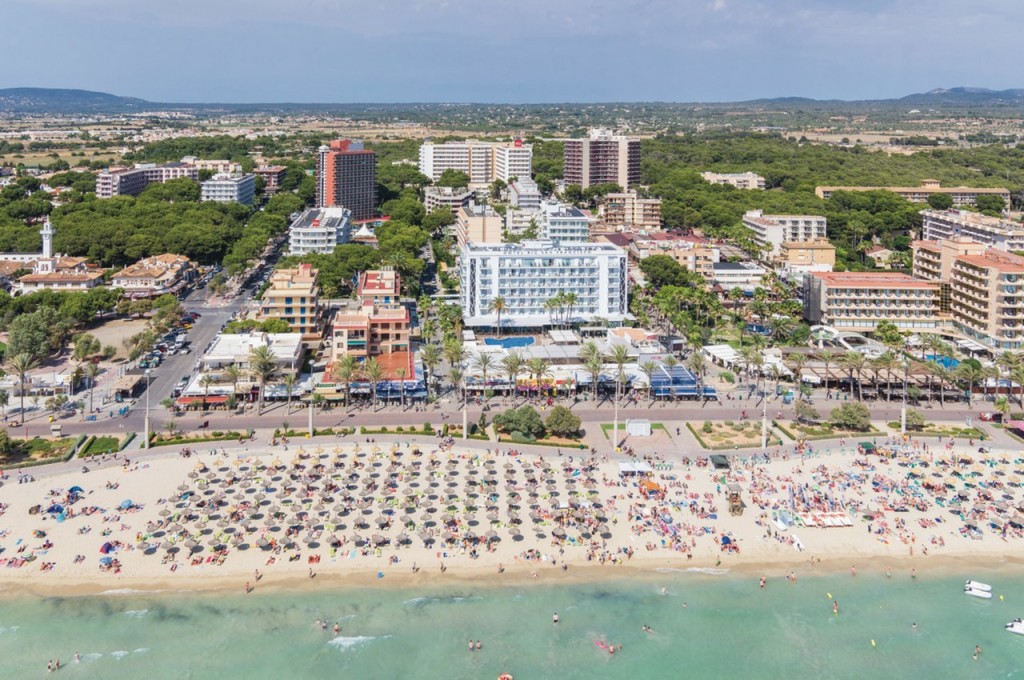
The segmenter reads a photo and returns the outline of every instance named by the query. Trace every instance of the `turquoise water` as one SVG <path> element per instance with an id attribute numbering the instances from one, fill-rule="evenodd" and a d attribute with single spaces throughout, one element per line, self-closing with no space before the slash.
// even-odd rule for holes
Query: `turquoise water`
<path id="1" fill-rule="evenodd" d="M 500 346 L 506 349 L 512 349 L 525 347 L 534 344 L 535 340 L 533 337 L 523 336 L 523 337 L 489 338 L 484 339 L 485 344 L 489 346 Z"/>
<path id="2" fill-rule="evenodd" d="M 991 576 L 988 580 L 1007 600 L 982 601 L 962 595 L 961 578 L 911 580 L 908 575 L 800 577 L 796 585 L 775 577 L 760 591 L 757 579 L 675 572 L 640 580 L 607 581 L 588 585 L 388 590 L 381 588 L 327 589 L 292 595 L 256 591 L 252 595 L 124 594 L 70 598 L 9 598 L 0 602 L 0 678 L 43 677 L 47 660 L 58 656 L 66 667 L 59 677 L 94 678 L 446 678 L 495 678 L 503 670 L 525 678 L 1004 678 L 1024 676 L 1024 638 L 1004 631 L 1004 623 L 1024 613 L 1024 577 Z M 342 622 L 340 635 L 322 631 L 313 622 L 320 617 Z M 622 643 L 625 649 L 613 656 L 595 646 L 595 641 Z M 470 638 L 483 641 L 483 651 L 469 653 L 465 645 Z M 829 593 L 840 603 L 840 615 L 833 615 Z M 977 643 L 984 649 L 978 662 L 970 659 Z M 81 651 L 82 663 L 71 663 L 75 650 Z M 555 610 L 562 620 L 556 627 L 551 620 Z"/>

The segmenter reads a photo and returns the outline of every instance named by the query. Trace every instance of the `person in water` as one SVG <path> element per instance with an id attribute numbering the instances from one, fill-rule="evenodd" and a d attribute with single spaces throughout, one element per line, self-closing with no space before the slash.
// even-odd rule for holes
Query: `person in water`
<path id="1" fill-rule="evenodd" d="M 839 607 L 837 601 L 833 601 L 833 613 L 838 616 L 839 611 Z"/>
<path id="2" fill-rule="evenodd" d="M 558 624 L 559 622 L 559 617 L 556 611 L 553 616 L 553 624 Z"/>

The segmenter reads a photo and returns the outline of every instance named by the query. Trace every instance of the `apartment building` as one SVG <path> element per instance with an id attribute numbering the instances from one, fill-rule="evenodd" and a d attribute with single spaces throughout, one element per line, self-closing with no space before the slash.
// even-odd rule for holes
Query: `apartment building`
<path id="1" fill-rule="evenodd" d="M 350 209 L 352 221 L 368 220 L 376 216 L 377 191 L 376 174 L 376 156 L 374 152 L 365 149 L 361 140 L 341 139 L 319 147 L 317 155 L 317 177 L 316 206 L 320 208 L 341 207 Z"/>
<path id="2" fill-rule="evenodd" d="M 647 230 L 660 229 L 661 225 L 661 199 L 655 198 L 640 198 L 635 191 L 618 193 L 609 193 L 605 197 L 602 209 L 602 217 L 605 224 L 615 228 L 630 228 Z"/>
<path id="3" fill-rule="evenodd" d="M 997 249 L 1010 252 L 1024 250 L 1024 225 L 1017 222 L 960 210 L 939 211 L 925 210 L 921 212 L 923 219 L 921 239 L 931 241 L 963 238 L 970 239 Z"/>
<path id="4" fill-rule="evenodd" d="M 509 143 L 486 142 L 475 140 L 446 142 L 441 144 L 427 141 L 422 144 L 419 151 L 419 171 L 434 181 L 438 180 L 446 169 L 465 173 L 470 177 L 470 187 L 483 188 L 498 178 L 507 183 L 514 178 L 529 179 L 532 175 L 532 146 L 517 139 Z"/>
<path id="5" fill-rule="evenodd" d="M 235 202 L 246 205 L 251 205 L 255 195 L 255 175 L 251 174 L 238 175 L 226 174 L 219 174 L 201 183 L 201 200 L 223 203 Z"/>
<path id="6" fill-rule="evenodd" d="M 289 226 L 289 255 L 303 255 L 311 253 L 329 254 L 333 252 L 338 245 L 348 243 L 351 238 L 351 213 L 347 208 L 333 207 L 334 208 L 311 209 L 305 211 Z"/>
<path id="7" fill-rule="evenodd" d="M 953 260 L 950 298 L 953 327 L 965 336 L 994 349 L 1005 350 L 1016 350 L 1024 347 L 1024 257 L 989 248 L 984 253 L 957 255 Z"/>
<path id="8" fill-rule="evenodd" d="M 766 186 L 765 178 L 753 172 L 735 173 L 719 173 L 707 171 L 701 173 L 702 177 L 707 183 L 732 186 L 738 189 L 749 190 L 764 190 Z"/>
<path id="9" fill-rule="evenodd" d="M 778 256 L 783 242 L 806 242 L 827 239 L 827 220 L 824 216 L 801 215 L 766 215 L 760 210 L 750 210 L 743 217 L 743 225 L 752 232 L 753 240 L 766 249 L 766 259 L 772 259 Z"/>
<path id="10" fill-rule="evenodd" d="M 934 194 L 945 194 L 952 197 L 954 206 L 959 207 L 967 205 L 974 205 L 978 196 L 985 195 L 996 195 L 1003 199 L 1006 211 L 1010 209 L 1010 192 L 1004 188 L 942 187 L 938 180 L 923 180 L 920 187 L 881 187 L 859 186 L 816 186 L 815 193 L 819 198 L 828 199 L 836 191 L 858 192 L 880 190 L 890 191 L 909 201 L 919 203 L 926 203 L 929 195 Z"/>
<path id="11" fill-rule="evenodd" d="M 884 272 L 811 272 L 806 275 L 804 281 L 805 318 L 813 325 L 828 325 L 840 331 L 872 332 L 881 321 L 891 322 L 899 328 L 911 332 L 934 330 L 940 325 L 940 288 L 938 283 L 920 280 L 904 274 Z"/>
<path id="12" fill-rule="evenodd" d="M 539 210 L 542 197 L 537 184 L 528 178 L 521 178 L 509 183 L 508 190 L 509 203 L 515 208 L 525 211 L 534 211 Z"/>
<path id="13" fill-rule="evenodd" d="M 458 247 L 462 248 L 468 243 L 484 244 L 495 243 L 501 243 L 504 219 L 489 206 L 471 203 L 458 209 L 455 214 L 454 232 Z"/>
<path id="14" fill-rule="evenodd" d="M 768 273 L 766 269 L 751 262 L 718 262 L 712 264 L 712 276 L 714 283 L 724 291 L 739 289 L 745 292 L 751 292 L 762 286 L 763 277 Z"/>
<path id="15" fill-rule="evenodd" d="M 260 166 L 254 169 L 254 174 L 258 177 L 262 177 L 265 183 L 264 188 L 265 193 L 271 195 L 278 192 L 287 172 L 287 167 L 280 165 L 275 165 L 271 166 Z"/>
<path id="16" fill-rule="evenodd" d="M 269 286 L 263 293 L 257 318 L 261 320 L 274 319 L 281 319 L 287 322 L 293 331 L 300 333 L 304 342 L 311 344 L 319 344 L 324 325 L 324 310 L 320 300 L 320 289 L 317 278 L 319 271 L 306 262 L 293 269 L 278 269 L 271 276 Z"/>
<path id="17" fill-rule="evenodd" d="M 217 174 L 242 174 L 243 171 L 240 163 L 221 159 L 200 159 L 194 156 L 186 156 L 181 159 L 182 163 L 193 166 L 198 170 L 207 170 Z"/>
<path id="18" fill-rule="evenodd" d="M 536 217 L 539 228 L 539 238 L 550 240 L 556 245 L 575 243 L 584 243 L 589 240 L 591 219 L 580 210 L 572 206 L 561 203 L 557 201 L 550 200 L 542 202 Z"/>
<path id="19" fill-rule="evenodd" d="M 338 311 L 332 323 L 332 363 L 336 363 L 341 356 L 354 356 L 360 358 L 394 355 L 401 355 L 400 366 L 410 361 L 410 340 L 411 316 L 408 308 L 401 303 L 401 276 L 392 268 L 364 272 L 360 277 L 357 289 L 357 304 Z M 413 378 L 412 373 L 407 371 L 404 378 Z"/>
<path id="20" fill-rule="evenodd" d="M 468 205 L 473 199 L 475 192 L 467 188 L 457 188 L 441 186 L 427 186 L 424 191 L 424 205 L 427 213 L 443 208 L 448 208 L 454 215 L 460 208 Z"/>
<path id="21" fill-rule="evenodd" d="M 138 196 L 150 183 L 164 183 L 173 179 L 186 178 L 198 181 L 198 169 L 194 166 L 179 162 L 173 162 L 160 165 L 149 163 L 136 164 L 130 168 L 118 168 L 101 171 L 97 176 L 96 185 L 96 192 L 97 198 L 105 199 L 115 196 Z"/>
<path id="22" fill-rule="evenodd" d="M 472 327 L 496 327 L 499 317 L 491 308 L 492 301 L 501 296 L 506 306 L 501 314 L 501 326 L 516 328 L 540 328 L 554 323 L 549 301 L 560 293 L 576 294 L 576 303 L 569 313 L 573 321 L 587 322 L 599 318 L 619 326 L 628 316 L 627 292 L 628 274 L 627 254 L 624 250 L 607 243 L 576 243 L 558 246 L 551 241 L 537 239 L 515 244 L 468 244 L 462 248 L 459 263 L 461 284 L 460 293 L 465 325 Z"/>
<path id="23" fill-rule="evenodd" d="M 781 243 L 778 255 L 774 262 L 778 266 L 792 273 L 807 272 L 830 272 L 834 269 L 836 248 L 825 239 L 812 241 L 785 241 Z"/>
<path id="24" fill-rule="evenodd" d="M 625 190 L 639 183 L 641 178 L 641 148 L 639 139 L 615 134 L 606 129 L 591 129 L 586 139 L 572 139 L 564 140 L 564 178 L 566 185 L 578 185 L 585 189 L 595 184 L 612 183 L 617 184 Z"/>
<path id="25" fill-rule="evenodd" d="M 111 287 L 122 289 L 128 298 L 141 298 L 156 297 L 166 294 L 177 294 L 195 278 L 197 271 L 194 263 L 184 256 L 168 253 L 145 258 L 123 269 L 111 278 Z"/>

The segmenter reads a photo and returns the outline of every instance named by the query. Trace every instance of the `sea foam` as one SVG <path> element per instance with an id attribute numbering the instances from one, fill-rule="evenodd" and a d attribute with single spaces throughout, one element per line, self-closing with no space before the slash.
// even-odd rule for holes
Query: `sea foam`
<path id="1" fill-rule="evenodd" d="M 351 637 L 339 636 L 328 641 L 329 645 L 333 646 L 342 651 L 346 651 L 369 643 L 379 638 L 372 636 L 355 636 Z M 388 638 L 391 636 L 383 636 L 383 638 Z"/>

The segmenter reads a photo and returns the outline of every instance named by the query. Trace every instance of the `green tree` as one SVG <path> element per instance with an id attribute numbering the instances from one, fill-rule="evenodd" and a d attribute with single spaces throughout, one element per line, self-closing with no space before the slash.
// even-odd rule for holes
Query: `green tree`
<path id="1" fill-rule="evenodd" d="M 434 372 L 441 360 L 442 354 L 440 347 L 435 344 L 426 344 L 421 351 L 421 360 L 427 371 L 427 389 L 429 394 L 430 385 L 433 381 L 434 376 Z"/>
<path id="2" fill-rule="evenodd" d="M 913 431 L 919 431 L 923 430 L 926 424 L 925 416 L 919 411 L 915 409 L 908 409 L 906 413 L 906 429 Z"/>
<path id="3" fill-rule="evenodd" d="M 350 386 L 352 381 L 358 372 L 358 362 L 355 356 L 349 355 L 344 355 L 338 359 L 333 368 L 333 378 L 341 382 L 344 387 L 344 407 L 347 408 L 350 391 Z"/>
<path id="4" fill-rule="evenodd" d="M 510 394 L 514 402 L 517 390 L 518 378 L 526 367 L 526 361 L 520 353 L 516 352 L 509 352 L 501 361 L 502 367 L 509 379 L 510 387 Z"/>
<path id="5" fill-rule="evenodd" d="M 544 431 L 544 425 L 538 412 L 532 406 L 524 405 L 516 409 L 510 409 L 494 417 L 494 425 L 506 433 L 518 432 L 532 436 L 540 436 Z"/>
<path id="6" fill-rule="evenodd" d="M 375 357 L 370 357 L 363 362 L 360 371 L 370 384 L 371 392 L 371 406 L 372 410 L 376 411 L 376 398 L 379 384 L 384 377 L 384 370 Z"/>
<path id="7" fill-rule="evenodd" d="M 463 188 L 468 186 L 470 179 L 468 174 L 464 172 L 452 169 L 445 169 L 435 183 L 436 186 L 458 188 Z"/>
<path id="8" fill-rule="evenodd" d="M 555 406 L 549 414 L 545 423 L 546 430 L 555 436 L 574 437 L 578 435 L 581 425 L 581 419 L 572 412 L 569 408 L 562 406 Z"/>
<path id="9" fill-rule="evenodd" d="M 943 193 L 933 193 L 928 195 L 927 202 L 930 207 L 935 210 L 948 210 L 953 207 L 954 202 L 951 195 Z"/>
<path id="10" fill-rule="evenodd" d="M 15 354 L 8 354 L 10 358 L 7 363 L 8 369 L 18 377 L 19 386 L 21 426 L 25 424 L 25 387 L 27 374 L 39 366 L 37 359 L 33 355 L 26 352 Z"/>
<path id="11" fill-rule="evenodd" d="M 810 402 L 804 401 L 797 401 L 794 408 L 797 422 L 801 422 L 814 423 L 819 421 L 820 416 L 817 410 Z"/>
<path id="12" fill-rule="evenodd" d="M 1003 198 L 997 195 L 991 194 L 981 194 L 975 200 L 975 205 L 979 211 L 990 214 L 1001 215 L 1005 208 L 1005 204 Z"/>
<path id="13" fill-rule="evenodd" d="M 295 387 L 299 382 L 298 376 L 291 374 L 287 374 L 282 377 L 281 383 L 286 387 L 286 413 L 291 413 L 292 396 Z"/>
<path id="14" fill-rule="evenodd" d="M 258 414 L 262 416 L 266 388 L 266 384 L 279 373 L 276 357 L 270 347 L 262 345 L 251 350 L 249 357 L 249 369 L 256 378 L 259 385 L 258 406 Z"/>
<path id="15" fill-rule="evenodd" d="M 854 402 L 846 402 L 831 411 L 830 416 L 830 423 L 834 428 L 862 432 L 870 430 L 871 426 L 870 421 L 870 413 L 866 405 L 859 401 Z"/>
<path id="16" fill-rule="evenodd" d="M 501 318 L 502 314 L 506 308 L 506 302 L 504 296 L 497 296 L 490 301 L 488 305 L 488 312 L 494 311 L 497 316 L 497 327 L 498 335 L 500 338 L 502 329 L 501 322 Z"/>

